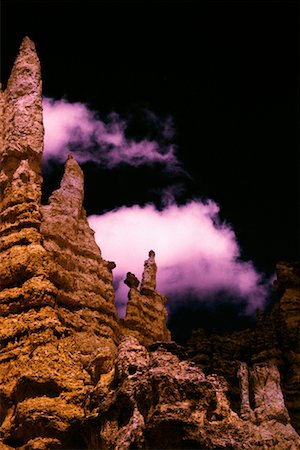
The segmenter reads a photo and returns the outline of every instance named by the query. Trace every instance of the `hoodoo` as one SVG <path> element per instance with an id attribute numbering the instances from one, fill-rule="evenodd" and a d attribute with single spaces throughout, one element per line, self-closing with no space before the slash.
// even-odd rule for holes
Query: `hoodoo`
<path id="1" fill-rule="evenodd" d="M 84 208 L 84 175 L 76 160 L 70 154 L 60 186 L 50 197 L 47 205 L 41 205 L 41 165 L 44 138 L 40 63 L 33 43 L 27 36 L 22 43 L 5 91 L 0 93 L 0 425 L 0 448 L 29 450 L 62 449 L 109 449 L 113 450 L 146 449 L 261 449 L 296 450 L 300 447 L 299 432 L 299 321 L 300 315 L 299 268 L 283 263 L 279 265 L 276 286 L 283 296 L 269 316 L 259 320 L 256 331 L 209 338 L 200 331 L 194 335 L 189 348 L 184 349 L 172 341 L 167 325 L 166 298 L 157 291 L 155 254 L 152 249 L 145 263 L 141 284 L 134 274 L 128 272 L 125 282 L 129 289 L 126 315 L 124 319 L 118 317 L 114 301 L 113 276 L 114 263 L 103 259 L 87 220 Z"/>

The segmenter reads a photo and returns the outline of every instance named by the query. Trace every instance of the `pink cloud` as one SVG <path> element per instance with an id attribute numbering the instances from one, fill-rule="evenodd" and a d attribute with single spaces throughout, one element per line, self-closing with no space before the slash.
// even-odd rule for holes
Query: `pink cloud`
<path id="1" fill-rule="evenodd" d="M 170 301 L 192 294 L 198 297 L 216 294 L 222 290 L 239 299 L 244 299 L 247 303 L 247 312 L 251 313 L 258 307 L 263 307 L 268 288 L 261 274 L 256 271 L 252 263 L 240 260 L 240 250 L 235 234 L 229 225 L 220 222 L 218 205 L 211 200 L 206 203 L 194 200 L 185 205 L 181 206 L 174 204 L 167 206 L 163 211 L 158 211 L 153 204 L 142 207 L 136 205 L 131 207 L 122 207 L 99 216 L 93 215 L 88 218 L 90 226 L 96 231 L 95 237 L 104 258 L 115 261 L 117 266 L 114 272 L 114 278 L 123 280 L 127 272 L 133 272 L 140 280 L 143 267 L 143 263 L 150 249 L 155 249 L 158 268 L 157 284 L 160 292 L 168 297 Z M 127 296 L 128 288 L 121 282 L 117 288 L 116 299 L 123 315 Z"/>
<path id="2" fill-rule="evenodd" d="M 144 261 L 150 249 L 156 250 L 158 268 L 158 289 L 172 301 L 190 294 L 198 298 L 205 297 L 218 298 L 218 292 L 225 291 L 232 297 L 246 300 L 248 313 L 263 306 L 269 286 L 256 270 L 252 262 L 245 262 L 240 259 L 240 249 L 234 232 L 229 225 L 221 222 L 219 218 L 219 207 L 213 201 L 203 202 L 194 200 L 183 206 L 175 205 L 175 197 L 184 189 L 184 185 L 176 184 L 165 189 L 162 195 L 163 211 L 158 211 L 154 205 L 123 207 L 99 216 L 90 216 L 89 221 L 96 234 L 96 238 L 105 259 L 116 261 L 117 266 L 113 274 L 118 282 L 116 296 L 121 314 L 124 313 L 128 289 L 123 283 L 126 274 L 129 270 L 141 279 Z M 161 136 L 160 143 L 155 140 L 144 139 L 140 140 L 128 139 L 126 135 L 127 123 L 115 113 L 110 114 L 105 121 L 101 120 L 96 113 L 83 104 L 45 98 L 43 102 L 45 133 L 45 159 L 53 158 L 63 162 L 71 149 L 79 163 L 93 161 L 111 169 L 122 163 L 137 167 L 146 164 L 160 163 L 169 172 L 184 172 L 176 156 L 175 149 L 169 142 L 175 135 L 171 118 L 162 121 L 152 111 L 146 111 L 146 117 L 156 128 Z"/>
<path id="3" fill-rule="evenodd" d="M 111 113 L 105 121 L 101 120 L 94 111 L 90 110 L 86 105 L 78 102 L 71 103 L 64 99 L 56 100 L 49 98 L 43 98 L 43 111 L 45 131 L 45 139 L 44 160 L 51 158 L 60 161 L 64 161 L 68 152 L 72 151 L 79 163 L 91 161 L 101 164 L 105 167 L 110 169 L 122 163 L 137 167 L 143 165 L 158 163 L 162 164 L 170 172 L 181 170 L 175 152 L 175 147 L 170 143 L 165 142 L 173 137 L 172 121 L 169 117 L 163 122 L 153 113 L 147 113 L 147 118 L 153 122 L 160 129 L 162 144 L 154 140 L 144 139 L 139 141 L 127 138 L 125 132 L 128 124 L 115 113 Z"/>

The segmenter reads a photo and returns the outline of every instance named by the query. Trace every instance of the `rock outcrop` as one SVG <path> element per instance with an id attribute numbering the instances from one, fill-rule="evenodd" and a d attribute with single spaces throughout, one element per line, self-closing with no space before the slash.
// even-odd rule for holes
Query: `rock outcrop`
<path id="1" fill-rule="evenodd" d="M 54 402 L 53 398 L 60 389 L 53 377 L 54 369 L 52 363 L 59 351 L 50 341 L 55 341 L 54 336 L 63 331 L 54 309 L 55 303 L 55 287 L 49 280 L 47 273 L 47 253 L 42 244 L 42 237 L 40 232 L 41 218 L 41 162 L 43 146 L 43 133 L 41 83 L 40 68 L 34 45 L 29 39 L 25 38 L 22 44 L 5 92 L 1 94 L 2 100 L 0 165 L 1 169 L 0 178 L 1 183 L 0 206 L 0 337 L 1 341 L 0 360 L 0 371 L 1 433 L 3 438 L 12 439 L 12 443 L 23 442 L 23 436 L 30 434 L 25 422 L 36 420 L 30 411 L 34 407 L 37 416 L 42 409 L 47 415 L 47 402 Z M 49 394 L 45 400 L 41 399 L 49 390 Z"/>
<path id="2" fill-rule="evenodd" d="M 48 446 L 57 446 L 59 442 L 72 447 L 76 426 L 84 417 L 83 400 L 90 390 L 103 374 L 107 376 L 113 369 L 118 339 L 118 327 L 113 299 L 112 276 L 95 243 L 82 209 L 83 191 L 83 179 L 81 170 L 74 160 L 69 158 L 60 190 L 54 193 L 48 206 L 41 208 L 41 163 L 43 144 L 42 102 L 40 68 L 34 45 L 29 39 L 25 37 L 6 89 L 2 96 L 1 174 L 0 233 L 0 334 L 1 340 L 0 363 L 1 438 L 16 448 L 26 443 L 28 448 Z M 87 284 L 83 290 L 83 277 Z"/>
<path id="3" fill-rule="evenodd" d="M 296 427 L 299 416 L 299 277 L 292 266 L 280 265 L 277 287 L 284 295 L 268 319 L 260 316 L 257 330 L 237 333 L 225 338 L 221 336 L 207 337 L 200 331 L 190 346 L 189 353 L 194 362 L 189 360 L 185 350 L 172 341 L 166 325 L 166 298 L 157 291 L 155 253 L 151 250 L 146 261 L 140 289 L 138 279 L 129 271 L 125 283 L 130 287 L 126 318 L 121 320 L 117 315 L 112 284 L 114 263 L 103 259 L 87 221 L 83 206 L 84 192 L 83 172 L 72 156 L 68 157 L 60 187 L 50 197 L 47 205 L 41 206 L 41 162 L 43 146 L 43 128 L 40 66 L 33 42 L 24 38 L 6 90 L 0 94 L 0 343 L 0 448 L 25 450 L 64 449 L 133 449 L 137 448 L 260 449 L 296 450 L 300 446 L 299 437 L 290 422 L 289 412 Z"/>
<path id="4" fill-rule="evenodd" d="M 141 289 L 138 291 L 139 281 L 133 274 L 128 273 L 125 282 L 130 288 L 128 295 L 128 301 L 124 325 L 125 325 L 124 334 L 129 334 L 135 337 L 146 346 L 156 341 L 169 341 L 171 337 L 166 325 L 167 317 L 167 312 L 165 306 L 166 302 L 166 298 L 160 294 L 156 289 L 156 277 L 157 267 L 155 261 L 155 253 L 152 249 L 149 253 L 149 257 L 144 264 L 144 271 L 142 277 Z"/>
<path id="5" fill-rule="evenodd" d="M 40 66 L 33 42 L 28 38 L 24 38 L 6 89 L 0 96 L 1 131 L 0 138 L 1 147 L 0 248 L 0 430 L 2 442 L 15 448 L 81 448 L 77 429 L 85 417 L 84 403 L 96 385 L 105 391 L 114 377 L 117 349 L 121 336 L 128 331 L 117 316 L 112 283 L 112 270 L 116 264 L 104 260 L 89 227 L 83 207 L 84 185 L 83 173 L 72 155 L 68 158 L 60 188 L 51 195 L 48 205 L 41 207 L 41 165 L 44 133 L 42 115 L 42 100 Z M 152 338 L 148 335 L 148 343 L 156 341 L 155 333 Z M 164 319 L 167 314 L 161 308 Z"/>
<path id="6" fill-rule="evenodd" d="M 0 290 L 7 289 L 2 295 L 1 312 L 4 315 L 27 308 L 29 297 L 25 303 L 21 297 L 38 283 L 39 291 L 51 292 L 51 287 L 46 280 L 45 251 L 41 245 L 41 237 L 39 230 L 41 219 L 40 203 L 41 195 L 41 163 L 43 147 L 43 129 L 40 67 L 33 43 L 26 37 L 22 44 L 8 83 L 7 88 L 1 95 L 1 121 L 0 180 L 1 184 L 0 195 Z M 51 299 L 44 295 L 44 304 L 51 304 Z"/>
<path id="7" fill-rule="evenodd" d="M 94 443 L 94 448 L 100 448 L 120 450 L 139 449 L 265 449 L 298 449 L 300 444 L 299 437 L 289 422 L 287 412 L 282 401 L 282 396 L 277 397 L 276 392 L 280 392 L 277 368 L 257 369 L 254 376 L 258 378 L 255 394 L 255 408 L 260 410 L 259 420 L 254 417 L 243 418 L 232 410 L 227 396 L 228 384 L 224 378 L 215 374 L 206 375 L 198 366 L 185 359 L 182 350 L 174 343 L 159 343 L 147 348 L 140 344 L 138 340 L 132 337 L 126 337 L 120 343 L 114 386 L 101 402 L 95 392 L 88 407 L 91 417 L 87 422 L 89 440 Z M 275 386 L 275 398 L 270 394 Z M 265 409 L 259 409 L 265 401 Z"/>
<path id="8" fill-rule="evenodd" d="M 275 287 L 282 296 L 278 304 L 274 307 L 270 319 L 276 328 L 278 345 L 274 348 L 281 350 L 282 360 L 281 369 L 283 390 L 287 407 L 291 415 L 293 425 L 300 434 L 300 264 L 290 264 L 282 262 L 277 264 L 277 279 L 275 282 Z"/>
<path id="9" fill-rule="evenodd" d="M 56 308 L 59 319 L 68 330 L 68 335 L 62 338 L 60 342 L 66 344 L 66 351 L 70 351 L 69 346 L 75 345 L 76 351 L 82 365 L 89 373 L 94 382 L 98 382 L 101 374 L 106 374 L 113 369 L 119 337 L 119 325 L 114 300 L 114 293 L 112 283 L 112 273 L 109 262 L 102 259 L 100 251 L 94 239 L 94 233 L 89 227 L 83 207 L 84 179 L 82 171 L 73 157 L 69 155 L 65 168 L 65 172 L 59 189 L 52 194 L 47 205 L 42 207 L 42 220 L 41 231 L 43 238 L 43 244 L 49 258 L 49 278 L 56 288 Z"/>
<path id="10" fill-rule="evenodd" d="M 240 411 L 244 415 L 251 415 L 248 404 L 243 395 L 248 383 L 245 373 L 249 371 L 251 397 L 255 396 L 253 385 L 260 383 L 270 382 L 270 377 L 277 380 L 270 389 L 270 396 L 278 396 L 278 405 L 284 403 L 290 415 L 292 424 L 299 433 L 300 429 L 300 278 L 299 265 L 280 262 L 276 266 L 277 278 L 274 284 L 281 297 L 268 314 L 264 315 L 261 310 L 257 312 L 257 323 L 255 328 L 237 332 L 222 336 L 214 334 L 208 337 L 202 329 L 194 331 L 189 344 L 189 356 L 206 372 L 212 371 L 226 377 L 230 386 L 229 393 L 233 410 Z M 264 381 L 259 381 L 262 373 L 267 370 L 269 374 Z M 266 396 L 262 402 L 264 409 L 268 401 Z M 280 384 L 282 393 L 273 387 Z M 287 414 L 282 412 L 283 416 Z"/>

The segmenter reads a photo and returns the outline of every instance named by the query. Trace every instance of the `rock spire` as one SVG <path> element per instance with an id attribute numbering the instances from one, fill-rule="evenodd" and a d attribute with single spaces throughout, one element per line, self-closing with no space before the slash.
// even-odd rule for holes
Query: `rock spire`
<path id="1" fill-rule="evenodd" d="M 170 341 L 170 333 L 166 326 L 167 316 L 167 311 L 165 307 L 166 302 L 166 298 L 156 290 L 156 280 L 157 266 L 155 260 L 155 251 L 149 250 L 149 258 L 145 261 L 140 291 L 138 288 L 139 282 L 133 273 L 128 272 L 125 282 L 130 288 L 128 295 L 128 301 L 125 319 L 124 318 L 125 329 L 124 333 L 138 338 L 144 345 L 148 345 L 158 341 Z"/>
<path id="2" fill-rule="evenodd" d="M 129 289 L 126 319 L 118 319 L 114 302 L 113 276 L 114 262 L 104 260 L 87 221 L 84 206 L 84 175 L 76 160 L 70 154 L 60 186 L 50 197 L 47 205 L 41 206 L 41 163 L 43 144 L 42 106 L 40 64 L 31 39 L 24 38 L 5 92 L 0 91 L 0 412 L 0 449 L 13 450 L 80 449 L 129 450 L 135 448 L 229 448 L 249 450 L 267 448 L 296 450 L 300 447 L 299 437 L 292 425 L 299 424 L 299 292 L 299 274 L 296 268 L 280 264 L 276 286 L 283 295 L 270 320 L 260 316 L 257 330 L 226 337 L 207 338 L 200 332 L 200 351 L 194 353 L 196 364 L 190 361 L 185 350 L 172 341 L 166 325 L 166 298 L 157 291 L 155 252 L 151 250 L 145 262 L 141 285 L 135 275 L 128 272 L 125 282 Z M 282 381 L 280 367 L 292 369 Z M 237 374 L 239 381 L 238 387 L 233 383 Z M 233 400 L 240 399 L 238 407 Z"/>
<path id="3" fill-rule="evenodd" d="M 147 293 L 148 291 L 152 292 L 156 290 L 156 280 L 157 266 L 155 260 L 155 253 L 152 249 L 149 252 L 149 257 L 144 263 L 144 269 L 142 277 L 141 288 L 141 293 Z"/>

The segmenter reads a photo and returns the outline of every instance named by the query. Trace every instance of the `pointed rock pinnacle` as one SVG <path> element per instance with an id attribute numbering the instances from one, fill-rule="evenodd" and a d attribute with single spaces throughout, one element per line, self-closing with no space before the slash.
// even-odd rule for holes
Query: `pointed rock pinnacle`
<path id="1" fill-rule="evenodd" d="M 49 202 L 53 207 L 56 203 L 60 205 L 63 204 L 65 210 L 68 210 L 68 214 L 72 216 L 78 216 L 81 214 L 83 202 L 84 194 L 84 176 L 82 171 L 79 165 L 76 161 L 71 154 L 69 154 L 65 165 L 65 169 L 63 177 L 61 181 L 60 188 L 52 193 L 49 199 Z"/>
<path id="2" fill-rule="evenodd" d="M 21 154 L 34 152 L 39 154 L 41 159 L 43 148 L 43 140 L 44 134 L 42 110 L 42 87 L 40 63 L 36 52 L 34 43 L 26 36 L 22 42 L 19 52 L 14 64 L 5 92 L 4 140 L 7 151 Z"/>
<path id="3" fill-rule="evenodd" d="M 142 276 L 141 289 L 141 293 L 145 292 L 146 291 L 155 291 L 156 289 L 156 280 L 157 266 L 155 260 L 155 253 L 152 249 L 149 252 L 149 257 L 144 263 L 144 271 Z"/>

